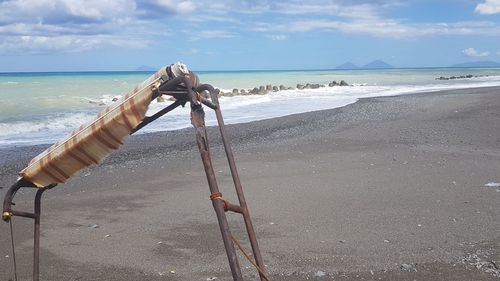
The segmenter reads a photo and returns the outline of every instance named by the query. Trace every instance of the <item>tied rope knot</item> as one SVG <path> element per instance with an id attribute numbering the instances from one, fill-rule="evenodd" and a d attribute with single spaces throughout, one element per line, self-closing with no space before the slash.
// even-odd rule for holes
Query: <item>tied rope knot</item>
<path id="1" fill-rule="evenodd" d="M 211 194 L 210 197 L 211 200 L 222 200 L 222 193 L 220 192 L 215 192 Z"/>

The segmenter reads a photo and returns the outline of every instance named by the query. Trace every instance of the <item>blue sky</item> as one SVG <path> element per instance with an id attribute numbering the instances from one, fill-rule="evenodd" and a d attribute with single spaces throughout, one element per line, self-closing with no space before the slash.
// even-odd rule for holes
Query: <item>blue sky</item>
<path id="1" fill-rule="evenodd" d="M 179 61 L 185 62 L 191 69 L 202 70 L 279 69 L 313 69 L 332 68 L 347 61 L 362 65 L 376 59 L 381 59 L 398 67 L 436 67 L 471 61 L 486 60 L 500 61 L 500 0 L 421 0 L 405 1 L 383 0 L 313 0 L 309 1 L 221 0 L 180 1 L 171 0 L 0 0 L 0 72 L 25 71 L 133 70 L 142 65 L 157 67 Z"/>

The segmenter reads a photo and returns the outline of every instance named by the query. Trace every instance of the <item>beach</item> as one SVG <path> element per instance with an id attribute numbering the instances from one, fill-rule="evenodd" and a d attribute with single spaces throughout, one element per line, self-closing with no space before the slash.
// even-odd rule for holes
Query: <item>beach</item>
<path id="1" fill-rule="evenodd" d="M 500 180 L 500 87 L 485 87 L 388 97 L 363 98 L 344 107 L 298 114 L 227 126 L 248 204 L 267 269 L 272 280 L 498 280 L 500 261 L 500 187 L 494 187 Z M 232 280 L 192 128 L 133 136 L 100 166 L 84 171 L 64 184 L 46 192 L 42 205 L 41 280 L 211 280 Z M 16 180 L 17 172 L 48 145 L 6 147 L 0 150 L 0 186 L 8 186 Z M 20 281 L 31 278 L 32 222 L 26 219 L 13 218 Z M 209 134 L 219 187 L 225 198 L 237 203 L 228 168 L 216 127 L 209 127 Z M 8 223 L 0 223 L 0 281 L 13 277 Z M 227 214 L 235 236 L 249 249 L 242 220 L 237 214 Z M 32 191 L 26 190 L 16 196 L 16 209 L 31 208 Z M 246 280 L 257 280 L 256 270 L 239 254 Z"/>

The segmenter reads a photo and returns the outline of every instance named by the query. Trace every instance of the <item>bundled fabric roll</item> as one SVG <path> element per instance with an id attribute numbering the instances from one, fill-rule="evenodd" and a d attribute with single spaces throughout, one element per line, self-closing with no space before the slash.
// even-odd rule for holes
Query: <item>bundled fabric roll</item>
<path id="1" fill-rule="evenodd" d="M 115 103 L 107 107 L 92 120 L 76 129 L 70 134 L 31 160 L 28 166 L 20 172 L 20 176 L 39 187 L 43 187 L 52 184 L 64 182 L 77 172 L 92 165 L 99 164 L 109 154 L 120 147 L 125 139 L 144 118 L 152 99 L 152 93 L 165 79 L 169 79 L 183 75 L 190 75 L 185 64 L 177 63 L 168 67 L 164 67 L 140 84 Z"/>

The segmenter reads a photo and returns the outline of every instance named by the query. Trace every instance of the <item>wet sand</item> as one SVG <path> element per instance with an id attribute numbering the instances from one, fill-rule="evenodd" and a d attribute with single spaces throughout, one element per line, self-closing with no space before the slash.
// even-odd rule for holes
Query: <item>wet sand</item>
<path id="1" fill-rule="evenodd" d="M 500 182 L 500 88 L 480 88 L 401 96 L 364 99 L 343 108 L 300 114 L 228 127 L 244 189 L 271 280 L 498 280 L 496 266 L 500 264 L 500 188 L 486 187 L 487 183 Z M 231 280 L 226 258 L 215 216 L 208 198 L 209 192 L 191 129 L 135 136 L 100 166 L 83 172 L 65 184 L 47 192 L 43 202 L 41 280 L 206 280 L 212 276 L 222 280 Z M 0 184 L 6 187 L 15 181 L 17 172 L 34 156 L 43 150 L 43 145 L 0 150 Z M 14 218 L 20 280 L 29 280 L 31 272 L 31 220 Z M 236 202 L 229 172 L 215 127 L 209 129 L 220 189 L 227 199 Z M 0 281 L 13 277 L 8 224 L 0 222 Z M 228 214 L 235 236 L 244 241 L 244 224 L 237 214 Z M 18 193 L 17 208 L 29 208 L 33 192 Z M 247 280 L 257 280 L 256 273 L 240 254 L 240 262 Z M 0 190 L 1 199 L 6 191 Z"/>

